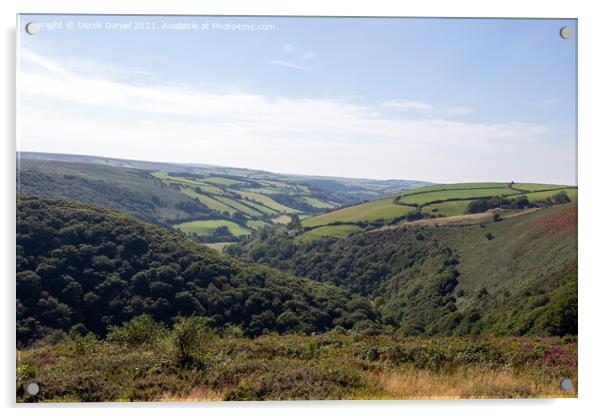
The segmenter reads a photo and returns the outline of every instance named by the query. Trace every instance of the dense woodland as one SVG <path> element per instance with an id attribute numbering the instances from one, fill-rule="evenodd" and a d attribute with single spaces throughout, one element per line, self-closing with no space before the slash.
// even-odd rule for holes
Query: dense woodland
<path id="1" fill-rule="evenodd" d="M 17 343 L 22 346 L 53 332 L 75 330 L 83 333 L 90 331 L 104 337 L 109 326 L 122 323 L 138 315 L 147 314 L 156 320 L 170 325 L 180 316 L 198 315 L 208 317 L 214 326 L 239 325 L 247 336 L 255 336 L 269 331 L 310 333 L 330 329 L 338 325 L 346 328 L 374 325 L 379 320 L 370 303 L 340 288 L 288 275 L 280 271 L 220 254 L 161 227 L 144 223 L 129 216 L 100 206 L 21 195 L 17 205 Z"/>
<path id="2" fill-rule="evenodd" d="M 225 249 L 230 254 L 321 282 L 328 282 L 365 297 L 371 301 L 384 323 L 396 327 L 403 335 L 461 335 L 486 333 L 518 335 L 560 335 L 577 333 L 577 298 L 576 227 L 550 237 L 532 229 L 553 215 L 568 215 L 576 208 L 567 206 L 557 213 L 552 207 L 530 217 L 499 221 L 492 224 L 468 227 L 400 227 L 387 231 L 361 233 L 344 239 L 325 237 L 309 241 L 297 238 L 279 229 L 263 230 L 253 239 L 243 244 L 230 246 Z M 481 252 L 475 247 L 484 247 L 490 252 Z M 540 264 L 545 264 L 547 272 L 543 274 Z M 494 257 L 496 261 L 483 261 Z M 563 221 L 554 217 L 553 222 Z M 523 269 L 523 276 L 516 272 Z"/>

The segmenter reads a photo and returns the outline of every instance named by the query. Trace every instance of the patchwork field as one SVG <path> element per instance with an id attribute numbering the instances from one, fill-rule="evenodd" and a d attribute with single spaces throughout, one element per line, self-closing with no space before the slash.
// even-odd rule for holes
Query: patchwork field
<path id="1" fill-rule="evenodd" d="M 400 205 L 394 204 L 394 197 L 390 197 L 353 206 L 347 207 L 303 220 L 303 225 L 307 227 L 313 227 L 342 222 L 347 222 L 374 221 L 380 219 L 393 219 L 404 215 L 414 210 L 414 208 Z"/>
<path id="2" fill-rule="evenodd" d="M 447 190 L 442 190 L 434 192 L 416 193 L 409 195 L 404 195 L 396 201 L 403 204 L 417 205 L 419 206 L 436 201 L 444 201 L 452 199 L 465 199 L 515 195 L 522 192 L 507 188 L 483 188 L 481 189 L 469 189 Z"/>
<path id="3" fill-rule="evenodd" d="M 226 226 L 234 236 L 247 235 L 251 233 L 251 230 L 231 221 L 223 220 L 200 220 L 196 221 L 186 222 L 175 225 L 174 228 L 178 229 L 188 234 L 196 234 L 202 236 L 206 236 L 211 235 L 219 226 Z"/>
<path id="4" fill-rule="evenodd" d="M 248 169 L 197 164 L 190 165 L 89 156 L 26 152 L 19 152 L 17 191 L 44 197 L 62 198 L 99 204 L 129 213 L 145 221 L 169 227 L 191 229 L 189 223 L 196 221 L 223 220 L 234 235 L 240 232 L 230 223 L 237 223 L 248 231 L 262 226 L 288 223 L 294 215 L 305 218 L 330 210 L 369 200 L 382 198 L 409 189 L 427 184 L 427 182 L 402 180 L 377 180 L 280 174 Z M 223 236 L 214 239 L 206 230 L 212 227 L 201 227 L 198 243 L 223 242 Z M 241 239 L 233 237 L 232 242 Z"/>
<path id="5" fill-rule="evenodd" d="M 344 238 L 352 234 L 352 233 L 362 231 L 362 228 L 356 225 L 328 225 L 309 230 L 301 235 L 299 239 L 307 241 L 324 236 L 339 238 Z"/>
<path id="6" fill-rule="evenodd" d="M 217 176 L 189 175 L 183 177 L 176 173 L 170 172 L 158 171 L 151 174 L 159 179 L 167 186 L 206 206 L 221 216 L 226 215 L 219 224 L 227 226 L 231 233 L 235 236 L 247 235 L 252 230 L 268 225 L 290 222 L 290 214 L 304 214 L 304 210 L 308 210 L 313 213 L 336 207 L 337 203 L 332 202 L 332 195 L 313 191 L 306 186 L 275 181 L 257 180 Z M 195 233 L 199 236 L 211 237 L 216 228 L 211 220 L 181 222 L 173 226 L 187 233 Z M 237 215 L 238 222 L 227 221 L 228 216 Z M 243 221 L 245 226 L 238 225 Z M 274 199 L 287 202 L 279 202 Z"/>
<path id="7" fill-rule="evenodd" d="M 338 225 L 342 223 L 347 225 L 378 226 L 429 217 L 446 217 L 466 214 L 470 203 L 474 201 L 484 201 L 493 198 L 501 198 L 508 201 L 507 206 L 519 198 L 527 198 L 529 204 L 548 204 L 550 199 L 560 192 L 564 192 L 571 202 L 577 200 L 577 188 L 563 185 L 508 183 L 467 183 L 463 184 L 436 185 L 417 188 L 397 194 L 398 195 L 335 210 L 308 218 L 302 221 L 302 225 L 312 237 L 322 236 L 332 236 L 332 230 L 324 226 Z"/>

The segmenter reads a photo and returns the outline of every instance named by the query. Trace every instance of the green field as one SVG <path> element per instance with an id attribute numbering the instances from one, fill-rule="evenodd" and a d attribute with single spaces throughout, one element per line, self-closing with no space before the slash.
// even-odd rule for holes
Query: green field
<path id="1" fill-rule="evenodd" d="M 320 208 L 328 209 L 336 207 L 336 206 L 331 203 L 322 201 L 316 198 L 310 197 L 304 197 L 303 199 L 309 204 L 315 207 Z"/>
<path id="2" fill-rule="evenodd" d="M 279 212 L 253 201 L 246 199 L 244 199 L 244 204 L 245 204 L 260 212 L 271 216 L 276 215 L 280 215 L 280 213 Z"/>
<path id="3" fill-rule="evenodd" d="M 188 185 L 195 186 L 203 184 L 203 182 L 196 180 L 181 177 L 173 176 L 166 172 L 154 172 L 150 174 L 162 180 L 168 181 L 170 182 L 183 184 Z"/>
<path id="4" fill-rule="evenodd" d="M 266 226 L 270 226 L 271 224 L 267 222 L 259 220 L 248 220 L 247 222 L 247 226 L 255 230 Z"/>
<path id="5" fill-rule="evenodd" d="M 356 225 L 336 225 L 332 226 L 324 226 L 313 229 L 306 232 L 302 234 L 299 238 L 303 240 L 310 240 L 324 236 L 327 237 L 344 238 L 348 237 L 352 233 L 361 231 L 363 229 Z"/>
<path id="6" fill-rule="evenodd" d="M 536 191 L 553 189 L 569 187 L 565 185 L 550 185 L 544 184 L 522 183 L 516 183 L 512 185 L 512 188 L 519 190 L 522 190 L 531 192 Z"/>
<path id="7" fill-rule="evenodd" d="M 468 204 L 471 201 L 451 201 L 429 205 L 422 208 L 422 212 L 430 214 L 434 216 L 455 216 L 464 214 Z"/>
<path id="8" fill-rule="evenodd" d="M 281 215 L 272 219 L 272 222 L 276 224 L 287 224 L 291 221 L 291 217 L 288 215 Z"/>
<path id="9" fill-rule="evenodd" d="M 321 197 L 320 192 L 305 185 L 268 180 L 254 180 L 250 182 L 246 179 L 239 180 L 234 177 L 224 177 L 217 175 L 198 175 L 198 178 L 192 177 L 180 177 L 175 173 L 156 171 L 152 175 L 183 195 L 199 201 L 209 208 L 219 214 L 227 213 L 231 215 L 238 213 L 243 215 L 247 222 L 247 228 L 257 228 L 258 220 L 263 224 L 277 224 L 289 221 L 289 217 L 284 218 L 282 214 L 299 214 L 301 218 L 308 214 L 295 207 L 312 206 L 311 214 L 317 210 L 332 209 L 340 205 L 329 193 Z M 288 206 L 275 200 L 278 196 L 285 199 L 295 206 Z M 248 185 L 254 183 L 252 188 L 247 187 L 240 189 L 241 185 Z"/>
<path id="10" fill-rule="evenodd" d="M 263 214 L 259 212 L 234 199 L 231 198 L 215 196 L 214 198 L 225 204 L 226 204 L 234 208 L 235 211 L 239 211 L 249 215 L 249 216 L 253 218 L 259 217 Z"/>
<path id="11" fill-rule="evenodd" d="M 288 207 L 279 203 L 278 203 L 269 197 L 265 195 L 257 194 L 245 191 L 234 191 L 243 197 L 263 204 L 270 208 L 282 213 L 295 213 L 300 212 L 293 208 Z"/>
<path id="12" fill-rule="evenodd" d="M 309 227 L 313 227 L 330 224 L 337 222 L 348 222 L 371 221 L 382 219 L 386 220 L 396 218 L 404 215 L 415 210 L 415 208 L 393 204 L 394 198 L 390 197 L 340 209 L 324 214 L 306 219 L 302 222 L 303 226 Z"/>
<path id="13" fill-rule="evenodd" d="M 482 183 L 463 183 L 447 184 L 427 186 L 415 188 L 407 191 L 402 192 L 402 195 L 410 195 L 427 191 L 430 192 L 434 191 L 447 190 L 460 189 L 485 188 L 506 188 L 508 185 L 508 183 L 498 182 L 490 182 L 486 183 L 484 182 Z"/>
<path id="14" fill-rule="evenodd" d="M 578 192 L 576 188 L 570 188 L 566 189 L 558 189 L 549 191 L 537 192 L 533 192 L 527 195 L 528 199 L 532 202 L 545 202 L 546 198 L 551 197 L 561 191 L 566 192 L 567 196 L 572 200 L 570 201 L 576 201 L 578 197 Z"/>
<path id="15" fill-rule="evenodd" d="M 206 177 L 208 178 L 203 178 L 203 181 L 206 182 L 218 185 L 224 185 L 228 186 L 233 185 L 244 184 L 247 182 L 221 177 Z"/>
<path id="16" fill-rule="evenodd" d="M 422 205 L 437 200 L 444 201 L 450 199 L 458 199 L 479 198 L 499 196 L 505 196 L 517 194 L 521 192 L 506 188 L 497 188 L 493 189 L 473 189 L 451 190 L 444 190 L 411 195 L 400 198 L 399 202 L 407 204 L 411 204 Z"/>
<path id="17" fill-rule="evenodd" d="M 227 226 L 231 233 L 236 236 L 248 235 L 252 232 L 250 230 L 234 222 L 225 220 L 202 220 L 198 221 L 194 221 L 177 224 L 173 227 L 190 234 L 195 233 L 201 236 L 209 236 L 220 226 Z"/>
<path id="18" fill-rule="evenodd" d="M 545 202 L 547 198 L 558 193 L 562 188 L 573 202 L 577 197 L 577 188 L 564 189 L 564 185 L 532 184 L 489 183 L 468 183 L 466 184 L 452 184 L 423 187 L 403 192 L 397 197 L 390 197 L 343 208 L 308 218 L 302 221 L 303 226 L 312 228 L 339 223 L 345 223 L 374 222 L 378 220 L 390 222 L 419 209 L 423 215 L 436 217 L 441 216 L 455 216 L 465 214 L 468 206 L 473 200 L 494 197 L 506 197 L 510 199 L 525 195 L 531 203 Z M 317 235 L 324 231 L 328 229 L 318 228 L 312 231 L 312 235 Z M 407 204 L 412 206 L 401 205 Z"/>

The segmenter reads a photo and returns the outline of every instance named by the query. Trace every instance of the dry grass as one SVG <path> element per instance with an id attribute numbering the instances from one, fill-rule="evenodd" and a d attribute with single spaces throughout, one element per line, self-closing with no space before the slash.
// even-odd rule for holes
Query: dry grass
<path id="1" fill-rule="evenodd" d="M 373 375 L 376 382 L 382 385 L 387 394 L 387 399 L 442 399 L 517 398 L 544 398 L 577 397 L 577 389 L 566 391 L 561 389 L 558 380 L 543 380 L 524 373 L 520 374 L 507 370 L 496 370 L 468 369 L 451 373 L 434 373 L 427 371 L 408 367 L 402 370 L 383 372 Z"/>
<path id="2" fill-rule="evenodd" d="M 223 401 L 223 395 L 204 386 L 200 386 L 193 389 L 185 395 L 180 395 L 166 394 L 161 397 L 158 401 L 165 402 L 189 402 L 212 401 Z"/>
<path id="3" fill-rule="evenodd" d="M 458 215 L 449 217 L 428 218 L 409 222 L 404 222 L 400 224 L 381 227 L 369 232 L 378 232 L 397 228 L 401 228 L 415 226 L 436 226 L 469 225 L 490 222 L 494 222 L 493 217 L 495 213 L 501 214 L 502 219 L 507 219 L 532 213 L 541 209 L 542 208 L 530 208 L 518 211 L 510 211 L 510 212 L 499 209 L 490 210 L 486 212 L 482 213 Z"/>

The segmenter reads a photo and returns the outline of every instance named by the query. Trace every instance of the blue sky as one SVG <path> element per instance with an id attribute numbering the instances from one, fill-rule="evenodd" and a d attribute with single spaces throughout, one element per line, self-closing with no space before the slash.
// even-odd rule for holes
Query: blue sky
<path id="1" fill-rule="evenodd" d="M 358 18 L 266 18 L 95 16 L 25 16 L 21 16 L 19 39 L 19 150 L 90 154 L 135 159 L 227 165 L 289 173 L 378 178 L 416 179 L 443 182 L 506 180 L 576 184 L 575 89 L 576 37 L 564 41 L 558 33 L 561 26 L 577 27 L 574 20 L 510 20 Z M 273 25 L 270 30 L 227 30 L 217 24 Z M 21 29 L 29 20 L 42 23 L 41 31 L 32 37 Z M 146 30 L 105 28 L 107 24 L 146 24 Z M 162 26 L 192 22 L 202 29 L 185 30 Z M 101 28 L 78 29 L 78 25 L 98 23 Z"/>

